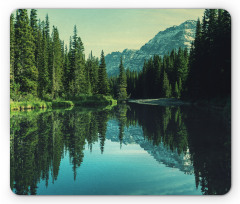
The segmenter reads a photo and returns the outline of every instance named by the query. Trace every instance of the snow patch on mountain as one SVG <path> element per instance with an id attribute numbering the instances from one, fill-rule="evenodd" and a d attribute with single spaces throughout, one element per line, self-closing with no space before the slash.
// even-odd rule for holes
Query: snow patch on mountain
<path id="1" fill-rule="evenodd" d="M 110 54 L 106 55 L 105 59 L 107 68 L 107 72 L 109 76 L 117 75 L 119 72 L 119 67 L 120 57 L 122 56 L 125 69 L 135 70 L 138 71 L 142 70 L 142 68 L 144 61 L 155 55 L 159 55 L 163 56 L 163 55 L 168 53 L 172 50 L 181 47 L 190 49 L 192 41 L 194 40 L 195 36 L 196 25 L 196 21 L 192 20 L 188 20 L 178 26 L 173 26 L 167 29 L 156 34 L 154 38 L 149 41 L 138 50 L 125 49 L 123 52 L 113 52 Z"/>

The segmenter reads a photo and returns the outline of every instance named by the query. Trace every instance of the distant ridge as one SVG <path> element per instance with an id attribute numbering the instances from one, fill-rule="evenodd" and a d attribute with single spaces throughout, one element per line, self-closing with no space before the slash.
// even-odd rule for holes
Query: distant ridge
<path id="1" fill-rule="evenodd" d="M 173 26 L 168 28 L 163 31 L 161 31 L 155 35 L 155 37 L 150 40 L 138 50 L 125 49 L 123 52 L 113 52 L 107 55 L 106 55 L 105 59 L 107 67 L 107 72 L 109 76 L 113 76 L 118 74 L 119 61 L 121 56 L 123 57 L 123 62 L 125 69 L 128 68 L 131 70 L 135 70 L 140 71 L 142 68 L 144 61 L 155 55 L 163 55 L 169 52 L 174 49 L 178 49 L 179 47 L 186 48 L 190 49 L 191 43 L 194 40 L 195 36 L 196 25 L 197 21 L 193 20 L 188 20 L 178 26 Z"/>

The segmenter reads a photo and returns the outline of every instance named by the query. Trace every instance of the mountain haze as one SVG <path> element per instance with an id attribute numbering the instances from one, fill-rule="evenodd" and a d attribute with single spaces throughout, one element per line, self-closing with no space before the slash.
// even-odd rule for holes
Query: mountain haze
<path id="1" fill-rule="evenodd" d="M 125 69 L 129 68 L 130 70 L 134 70 L 141 71 L 144 61 L 155 55 L 160 55 L 162 56 L 167 53 L 174 49 L 178 49 L 179 47 L 186 48 L 190 49 L 192 40 L 194 40 L 196 27 L 196 21 L 192 20 L 188 20 L 178 26 L 174 26 L 170 27 L 163 31 L 161 31 L 152 39 L 144 45 L 138 50 L 125 49 L 123 52 L 113 52 L 105 56 L 108 76 L 113 76 L 119 74 L 119 67 L 120 57 L 122 56 Z"/>

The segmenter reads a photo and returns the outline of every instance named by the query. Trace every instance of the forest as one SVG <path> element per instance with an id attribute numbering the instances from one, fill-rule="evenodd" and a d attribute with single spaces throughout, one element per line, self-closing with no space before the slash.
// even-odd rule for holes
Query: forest
<path id="1" fill-rule="evenodd" d="M 31 9 L 29 18 L 27 9 L 20 9 L 16 11 L 15 17 L 13 13 L 10 18 L 10 95 L 11 101 L 26 101 L 38 99 L 48 101 L 59 99 L 77 99 L 82 96 L 101 95 L 108 95 L 109 90 L 104 53 L 102 50 L 100 61 L 95 57 L 91 53 L 86 61 L 83 42 L 77 33 L 77 28 L 75 24 L 73 31 L 73 36 L 70 37 L 70 42 L 68 46 L 59 38 L 59 32 L 56 26 L 51 27 L 52 32 L 50 35 L 50 22 L 47 14 L 45 21 L 38 20 L 36 9 Z"/>
<path id="2" fill-rule="evenodd" d="M 196 29 L 195 39 L 192 43 L 190 50 L 181 47 L 163 56 L 156 55 L 145 61 L 141 72 L 131 71 L 124 68 L 123 63 L 124 59 L 121 58 L 119 64 L 119 76 L 112 77 L 108 78 L 106 69 L 106 65 L 103 50 L 101 54 L 100 60 L 91 53 L 86 61 L 83 42 L 77 33 L 77 28 L 75 24 L 73 31 L 73 36 L 70 36 L 70 41 L 69 45 L 65 45 L 63 41 L 59 38 L 59 32 L 56 26 L 52 26 L 52 32 L 50 35 L 50 25 L 48 15 L 46 15 L 45 21 L 38 20 L 37 14 L 37 10 L 31 9 L 29 18 L 27 9 L 18 9 L 15 16 L 12 14 L 10 20 L 10 95 L 11 101 L 20 101 L 38 99 L 47 101 L 51 100 L 62 99 L 75 100 L 83 95 L 95 95 L 99 94 L 112 96 L 119 101 L 125 100 L 129 98 L 168 98 L 172 97 L 184 99 L 192 101 L 202 99 L 210 100 L 216 98 L 230 98 L 231 90 L 231 18 L 229 14 L 226 10 L 218 9 L 206 9 L 202 20 L 198 19 Z"/>
<path id="3" fill-rule="evenodd" d="M 47 14 L 44 20 L 38 20 L 36 9 L 18 9 L 15 14 L 10 15 L 10 105 L 21 103 L 28 108 L 28 101 L 38 102 L 38 106 L 47 108 L 43 110 L 21 111 L 11 111 L 10 116 L 10 188 L 18 195 L 32 195 L 41 194 L 41 186 L 47 187 L 65 177 L 66 181 L 72 179 L 76 182 L 83 174 L 78 169 L 88 165 L 87 170 L 92 169 L 92 181 L 91 190 L 101 185 L 101 189 L 107 185 L 114 188 L 114 179 L 109 183 L 100 183 L 94 171 L 100 172 L 102 181 L 105 173 L 95 169 L 88 162 L 87 151 L 95 152 L 96 158 L 106 155 L 111 155 L 110 160 L 99 160 L 107 167 L 113 167 L 112 179 L 119 176 L 111 158 L 117 161 L 118 153 L 110 154 L 116 143 L 124 154 L 126 144 L 136 144 L 150 154 L 155 153 L 169 160 L 168 168 L 174 168 L 170 157 L 165 156 L 163 152 L 157 151 L 158 147 L 162 146 L 171 153 L 182 156 L 188 160 L 191 164 L 183 164 L 184 182 L 187 174 L 194 175 L 194 187 L 199 188 L 202 194 L 209 195 L 219 195 L 226 194 L 231 186 L 231 115 L 190 105 L 182 106 L 159 106 L 130 103 L 123 103 L 129 99 L 150 98 L 173 98 L 193 102 L 204 100 L 208 102 L 212 101 L 226 105 L 226 101 L 231 100 L 231 18 L 227 10 L 217 9 L 206 9 L 202 18 L 197 21 L 195 40 L 192 42 L 190 50 L 180 47 L 163 56 L 155 55 L 145 61 L 140 72 L 134 71 L 124 67 L 124 57 L 119 58 L 119 76 L 108 77 L 104 53 L 103 50 L 99 59 L 91 52 L 86 60 L 83 43 L 75 25 L 68 45 L 62 40 L 56 26 L 50 27 L 50 21 Z M 63 159 L 69 157 L 69 165 L 72 171 L 71 177 L 61 174 L 60 165 Z M 143 156 L 141 152 L 136 160 L 144 168 Z M 145 188 L 149 182 L 145 183 L 141 181 L 142 177 L 136 182 Z M 109 107 L 108 101 L 117 101 L 118 105 Z M 85 107 L 90 101 L 93 106 L 101 105 L 104 107 Z M 124 178 L 130 178 L 131 174 L 126 171 Z M 70 106 L 77 105 L 81 107 L 66 108 L 66 103 Z M 150 155 L 152 160 L 158 162 L 154 155 Z M 227 110 L 231 113 L 231 101 Z M 152 170 L 148 164 L 146 173 Z M 65 189 L 69 186 L 63 186 L 60 181 L 60 187 Z M 131 172 L 135 173 L 141 168 L 136 168 Z M 57 108 L 49 111 L 48 107 Z M 66 109 L 58 109 L 61 105 Z M 134 158 L 138 153 L 134 150 Z M 79 189 L 70 185 L 70 190 L 74 188 Z"/>
<path id="4" fill-rule="evenodd" d="M 201 99 L 210 100 L 216 98 L 230 98 L 231 90 L 231 18 L 229 14 L 226 10 L 218 9 L 206 9 L 202 20 L 198 19 L 196 29 L 195 39 L 192 43 L 190 51 L 181 47 L 177 50 L 173 50 L 168 54 L 161 56 L 156 55 L 145 61 L 141 72 L 126 70 L 124 74 L 126 78 L 126 84 L 127 96 L 131 98 L 157 98 L 161 97 L 165 98 L 174 97 L 192 101 Z M 117 97 L 118 91 L 119 77 L 110 77 L 110 86 L 111 94 Z"/>

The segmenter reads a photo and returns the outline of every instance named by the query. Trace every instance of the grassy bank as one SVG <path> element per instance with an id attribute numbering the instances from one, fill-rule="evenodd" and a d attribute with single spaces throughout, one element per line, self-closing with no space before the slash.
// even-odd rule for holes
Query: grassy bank
<path id="1" fill-rule="evenodd" d="M 10 110 L 17 111 L 33 109 L 39 109 L 52 108 L 52 102 L 38 101 L 29 101 L 17 102 L 11 101 L 10 104 Z"/>
<path id="2" fill-rule="evenodd" d="M 12 101 L 10 103 L 10 110 L 12 111 L 33 110 L 37 109 L 60 108 L 69 108 L 75 106 L 96 107 L 102 106 L 117 105 L 117 101 L 112 98 L 111 96 L 97 95 L 93 95 L 91 96 L 87 95 L 83 95 L 78 97 L 74 97 L 68 100 L 61 99 L 49 101 L 41 101 L 38 99 L 30 101 L 22 101 L 18 102 Z"/>

